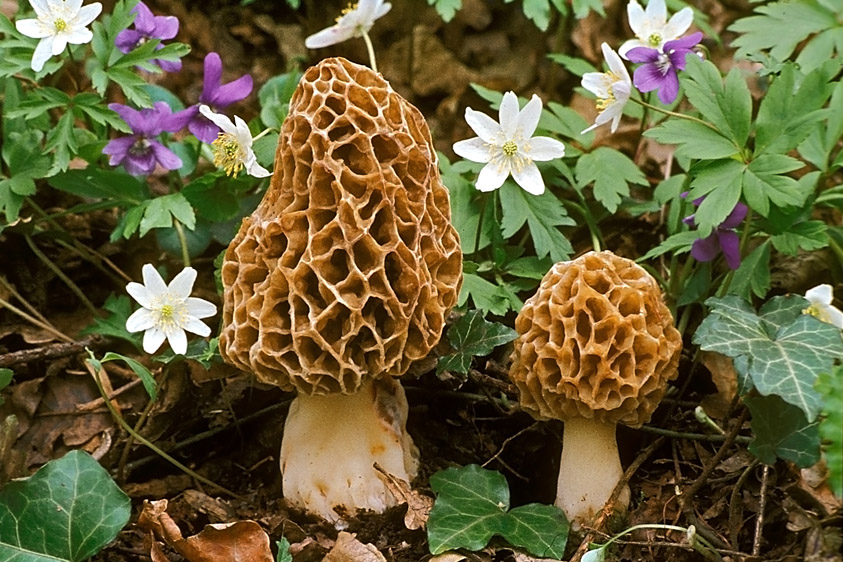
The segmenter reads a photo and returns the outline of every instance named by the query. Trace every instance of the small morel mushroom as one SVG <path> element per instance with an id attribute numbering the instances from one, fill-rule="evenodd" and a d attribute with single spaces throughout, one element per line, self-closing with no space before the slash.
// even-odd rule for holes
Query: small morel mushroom
<path id="1" fill-rule="evenodd" d="M 526 302 L 515 323 L 519 336 L 515 343 L 510 376 L 519 389 L 522 407 L 539 419 L 559 419 L 565 422 L 562 452 L 555 505 L 563 510 L 575 525 L 588 524 L 602 508 L 621 478 L 622 472 L 615 434 L 617 423 L 638 427 L 648 421 L 666 391 L 667 382 L 676 377 L 682 341 L 656 282 L 645 270 L 633 262 L 609 252 L 590 252 L 573 261 L 557 263 L 544 277 L 535 295 Z M 628 488 L 615 506 L 625 511 L 629 500 Z"/>
<path id="2" fill-rule="evenodd" d="M 289 115 L 282 126 L 271 183 L 258 209 L 245 220 L 226 253 L 222 269 L 224 304 L 220 350 L 226 361 L 284 389 L 298 391 L 286 419 L 280 457 L 284 494 L 290 502 L 336 523 L 359 508 L 382 511 L 396 502 L 372 465 L 408 482 L 417 474 L 417 452 L 406 429 L 408 406 L 398 378 L 416 361 L 425 357 L 440 338 L 446 314 L 456 302 L 462 278 L 462 258 L 458 235 L 450 221 L 449 194 L 441 182 L 430 132 L 420 112 L 391 89 L 383 79 L 369 69 L 340 58 L 330 58 L 307 70 L 292 98 Z"/>

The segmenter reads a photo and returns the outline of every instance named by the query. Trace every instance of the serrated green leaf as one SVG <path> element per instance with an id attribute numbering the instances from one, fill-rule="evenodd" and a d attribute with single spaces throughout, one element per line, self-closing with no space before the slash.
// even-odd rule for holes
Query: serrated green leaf
<path id="1" fill-rule="evenodd" d="M 258 96 L 261 106 L 260 116 L 263 123 L 266 127 L 280 128 L 289 110 L 289 103 L 293 93 L 301 78 L 303 72 L 295 70 L 272 78 L 258 90 Z"/>
<path id="2" fill-rule="evenodd" d="M 691 183 L 691 189 L 686 199 L 693 200 L 705 196 L 705 198 L 697 208 L 694 215 L 699 235 L 706 236 L 723 222 L 733 210 L 740 198 L 743 173 L 745 168 L 743 164 L 734 160 L 720 160 L 706 161 L 694 166 L 691 170 L 695 176 Z"/>
<path id="3" fill-rule="evenodd" d="M 529 19 L 542 31 L 546 31 L 549 25 L 551 12 L 549 0 L 523 0 L 522 10 L 525 16 Z"/>
<path id="4" fill-rule="evenodd" d="M 739 88 L 738 76 L 729 78 L 729 85 L 724 87 L 719 70 L 711 61 L 702 61 L 699 57 L 689 56 L 686 60 L 686 70 L 681 80 L 687 98 L 702 115 L 705 120 L 713 124 L 719 132 L 734 142 L 740 147 L 744 146 L 749 125 L 747 120 L 748 114 L 745 106 L 748 89 L 744 92 Z M 735 98 L 735 102 L 741 107 L 733 107 L 731 98 Z"/>
<path id="5" fill-rule="evenodd" d="M 193 208 L 182 193 L 175 193 L 151 199 L 145 210 L 140 225 L 139 235 L 143 238 L 149 230 L 156 228 L 169 228 L 173 226 L 173 218 L 179 221 L 192 231 L 195 227 L 195 214 Z"/>
<path id="6" fill-rule="evenodd" d="M 276 541 L 276 544 L 278 551 L 276 558 L 276 562 L 293 562 L 293 558 L 290 552 L 290 543 L 286 538 L 282 537 L 281 540 Z"/>
<path id="7" fill-rule="evenodd" d="M 605 18 L 606 15 L 602 0 L 572 0 L 572 6 L 576 19 L 583 19 L 588 16 L 591 11 L 597 12 L 600 16 Z"/>
<path id="8" fill-rule="evenodd" d="M 106 318 L 97 318 L 88 326 L 81 331 L 81 335 L 97 334 L 108 337 L 118 338 L 132 343 L 136 348 L 140 349 L 141 340 L 139 334 L 132 334 L 127 331 L 125 326 L 127 320 L 132 312 L 132 306 L 131 301 L 128 296 L 122 295 L 118 296 L 111 294 L 107 298 L 102 308 L 110 313 Z"/>
<path id="9" fill-rule="evenodd" d="M 643 262 L 669 252 L 674 255 L 678 255 L 690 251 L 693 242 L 700 238 L 699 232 L 694 231 L 683 231 L 670 236 L 657 246 L 653 248 L 636 261 Z"/>
<path id="10" fill-rule="evenodd" d="M 747 374 L 754 385 L 763 396 L 776 395 L 801 409 L 809 422 L 815 420 L 821 406 L 821 398 L 813 387 L 818 374 L 829 370 L 835 359 L 843 355 L 843 343 L 840 330 L 833 325 L 824 323 L 811 316 L 797 313 L 794 307 L 794 298 L 773 297 L 765 306 L 765 316 L 776 317 L 782 326 L 774 333 L 770 333 L 762 320 L 743 299 L 733 296 L 711 298 L 705 302 L 712 309 L 698 328 L 692 340 L 704 350 L 716 351 L 733 358 L 744 357 L 747 361 Z M 782 321 L 781 310 L 794 317 L 788 324 Z M 803 299 L 805 309 L 809 304 Z"/>
<path id="11" fill-rule="evenodd" d="M 514 508 L 507 513 L 502 536 L 513 546 L 524 548 L 529 554 L 543 558 L 562 559 L 565 551 L 570 525 L 563 512 L 557 506 L 532 503 Z"/>
<path id="12" fill-rule="evenodd" d="M 567 55 L 560 53 L 552 53 L 547 55 L 551 60 L 561 65 L 570 72 L 580 77 L 589 72 L 598 72 L 598 70 L 590 63 L 584 59 Z"/>
<path id="13" fill-rule="evenodd" d="M 781 207 L 800 205 L 803 201 L 804 197 L 797 180 L 783 174 L 804 167 L 804 163 L 794 158 L 779 154 L 764 154 L 751 162 L 744 172 L 742 184 L 743 193 L 748 205 L 763 216 L 768 216 L 771 204 Z"/>
<path id="14" fill-rule="evenodd" d="M 833 493 L 839 498 L 843 498 L 843 366 L 839 365 L 832 371 L 820 374 L 817 381 L 816 388 L 823 397 L 824 403 L 819 429 L 820 436 L 822 440 L 822 447 L 826 457 L 829 472 L 828 481 Z"/>
<path id="15" fill-rule="evenodd" d="M 764 463 L 770 465 L 774 464 L 777 457 L 794 463 L 801 468 L 807 468 L 820 460 L 820 439 L 817 421 L 810 423 L 806 420 L 804 412 L 796 406 L 787 403 L 776 395 L 757 397 L 744 397 L 743 401 L 751 412 L 752 418 L 751 425 L 754 439 L 747 448 Z"/>
<path id="16" fill-rule="evenodd" d="M 676 156 L 694 159 L 712 159 L 727 158 L 739 153 L 740 149 L 731 141 L 713 129 L 697 122 L 681 119 L 667 119 L 654 128 L 645 131 L 644 136 L 654 139 L 660 143 L 677 145 Z"/>
<path id="17" fill-rule="evenodd" d="M 790 229 L 784 233 L 772 236 L 771 241 L 774 247 L 780 252 L 789 255 L 797 255 L 799 250 L 812 251 L 827 247 L 829 245 L 828 228 L 824 222 L 815 220 L 794 224 Z"/>
<path id="18" fill-rule="evenodd" d="M 580 157 L 576 165 L 576 174 L 578 185 L 584 187 L 593 183 L 594 196 L 609 212 L 614 213 L 621 202 L 621 196 L 629 196 L 629 183 L 640 185 L 648 185 L 646 178 L 636 164 L 624 154 L 614 149 L 606 147 L 598 147 L 597 149 Z"/>
<path id="19" fill-rule="evenodd" d="M 135 360 L 117 353 L 111 352 L 107 352 L 100 361 L 105 362 L 117 360 L 125 362 L 130 368 L 140 379 L 150 399 L 154 401 L 157 393 L 155 380 L 150 371 L 142 364 Z"/>
<path id="20" fill-rule="evenodd" d="M 535 196 L 528 193 L 510 181 L 506 181 L 499 191 L 503 213 L 501 224 L 503 238 L 510 238 L 526 223 L 530 231 L 537 256 L 541 259 L 549 254 L 554 261 L 564 261 L 574 252 L 570 243 L 557 228 L 558 226 L 575 225 L 575 221 L 568 216 L 564 206 L 553 193 L 547 190 L 541 195 Z"/>
<path id="21" fill-rule="evenodd" d="M 11 481 L 0 492 L 0 559 L 9 561 L 16 560 L 31 562 L 54 562 L 59 561 L 80 562 L 93 555 L 115 538 L 118 532 L 128 523 L 131 512 L 131 501 L 111 479 L 106 471 L 87 453 L 76 449 L 58 460 L 50 461 L 29 478 Z"/>
<path id="22" fill-rule="evenodd" d="M 92 167 L 79 170 L 69 170 L 49 178 L 48 183 L 55 188 L 85 198 L 93 198 L 113 201 L 116 206 L 126 206 L 140 204 L 148 195 L 146 186 L 136 178 L 124 172 L 116 170 L 104 170 Z"/>
<path id="23" fill-rule="evenodd" d="M 499 286 L 488 281 L 477 275 L 469 273 L 465 273 L 463 277 L 463 283 L 458 300 L 458 305 L 463 306 L 470 297 L 476 308 L 485 312 L 489 312 L 496 315 L 501 316 L 507 313 L 510 309 L 510 305 L 508 296 L 504 290 Z"/>
<path id="24" fill-rule="evenodd" d="M 727 294 L 735 295 L 748 299 L 751 293 L 763 299 L 770 287 L 770 245 L 768 240 L 754 249 L 749 255 L 743 258 L 739 267 L 735 272 Z"/>
<path id="25" fill-rule="evenodd" d="M 452 20 L 456 13 L 462 6 L 462 0 L 427 0 L 428 5 L 434 6 L 435 9 L 444 22 L 448 22 Z"/>
<path id="26" fill-rule="evenodd" d="M 450 195 L 452 222 L 459 233 L 463 252 L 467 254 L 486 247 L 490 244 L 494 235 L 493 231 L 498 227 L 493 215 L 493 204 L 483 204 L 482 198 L 488 196 L 477 191 L 473 183 L 463 176 L 466 171 L 475 169 L 475 164 L 465 161 L 458 161 L 452 164 L 443 154 L 439 153 L 439 164 L 442 182 L 447 186 Z M 482 231 L 479 238 L 477 232 L 482 226 Z M 480 221 L 481 212 L 483 216 L 482 225 Z"/>
<path id="27" fill-rule="evenodd" d="M 463 374 L 467 373 L 473 357 L 487 355 L 492 352 L 494 348 L 514 340 L 517 336 L 517 332 L 505 325 L 485 320 L 480 310 L 471 310 L 448 329 L 448 338 L 455 352 L 441 358 L 437 367 L 437 373 L 446 370 L 456 371 Z"/>
<path id="28" fill-rule="evenodd" d="M 506 273 L 513 276 L 529 279 L 537 280 L 541 280 L 553 264 L 552 259 L 546 258 L 542 259 L 535 256 L 528 256 L 516 259 L 506 264 L 505 269 Z"/>

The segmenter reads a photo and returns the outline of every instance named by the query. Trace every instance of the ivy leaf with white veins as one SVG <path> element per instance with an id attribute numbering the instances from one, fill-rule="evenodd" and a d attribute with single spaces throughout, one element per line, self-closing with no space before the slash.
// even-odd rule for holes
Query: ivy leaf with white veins
<path id="1" fill-rule="evenodd" d="M 116 537 L 117 533 L 128 523 L 131 512 L 131 501 L 111 479 L 107 472 L 89 454 L 75 449 L 58 460 L 50 461 L 30 477 L 9 482 L 0 492 L 0 560 L 26 562 L 82 561 L 95 554 Z"/>
<path id="2" fill-rule="evenodd" d="M 744 401 L 752 415 L 752 431 L 754 438 L 747 448 L 765 464 L 771 465 L 775 463 L 777 457 L 794 462 L 801 468 L 807 468 L 820 460 L 820 439 L 817 422 L 808 422 L 803 411 L 797 407 L 787 403 L 776 395 L 758 397 L 744 397 Z"/>
<path id="3" fill-rule="evenodd" d="M 445 370 L 466 374 L 470 366 L 473 357 L 488 355 L 496 347 L 514 340 L 517 336 L 517 332 L 504 324 L 486 321 L 481 310 L 472 310 L 465 315 L 448 330 L 448 339 L 456 352 L 440 358 L 437 367 L 437 374 Z"/>
<path id="4" fill-rule="evenodd" d="M 747 374 L 762 396 L 775 395 L 802 410 L 809 422 L 814 421 L 822 405 L 821 395 L 813 388 L 818 374 L 830 370 L 836 358 L 843 356 L 843 340 L 839 329 L 800 311 L 808 307 L 808 301 L 799 296 L 792 295 L 785 297 L 775 297 L 765 304 L 759 317 L 746 301 L 734 296 L 707 299 L 706 304 L 712 309 L 694 334 L 693 341 L 704 350 L 716 351 L 733 358 L 741 358 L 747 362 Z"/>

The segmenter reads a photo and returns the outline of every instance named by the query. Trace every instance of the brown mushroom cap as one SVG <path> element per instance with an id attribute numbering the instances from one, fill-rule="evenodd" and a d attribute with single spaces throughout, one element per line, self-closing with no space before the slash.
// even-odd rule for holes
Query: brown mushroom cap
<path id="1" fill-rule="evenodd" d="M 632 261 L 606 251 L 588 253 L 573 261 L 557 263 L 544 277 L 535 295 L 526 302 L 515 323 L 520 338 L 516 339 L 510 376 L 520 390 L 521 405 L 538 418 L 564 420 L 578 416 L 611 424 L 620 423 L 637 427 L 648 421 L 666 391 L 667 381 L 676 377 L 682 341 L 656 282 L 645 270 Z"/>
<path id="2" fill-rule="evenodd" d="M 425 357 L 440 338 L 447 311 L 455 304 L 462 277 L 462 259 L 458 234 L 451 224 L 449 195 L 440 178 L 433 143 L 423 115 L 369 68 L 332 57 L 307 70 L 292 97 L 289 115 L 282 126 L 271 183 L 259 207 L 244 222 L 225 255 L 222 271 L 224 303 L 220 349 L 224 359 L 270 383 L 309 394 L 356 391 L 365 376 L 401 376 L 415 360 Z"/>

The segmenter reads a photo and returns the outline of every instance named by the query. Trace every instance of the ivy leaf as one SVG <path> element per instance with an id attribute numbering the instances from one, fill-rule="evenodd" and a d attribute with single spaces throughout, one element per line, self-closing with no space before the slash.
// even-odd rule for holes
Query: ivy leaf
<path id="1" fill-rule="evenodd" d="M 735 296 L 707 299 L 706 304 L 712 309 L 694 334 L 693 341 L 704 350 L 716 351 L 733 358 L 746 360 L 746 373 L 762 396 L 775 395 L 802 410 L 808 421 L 814 422 L 822 404 L 821 396 L 813 387 L 818 374 L 830 370 L 835 358 L 843 356 L 843 343 L 840 330 L 809 315 L 801 314 L 801 310 L 808 307 L 808 301 L 798 295 L 775 297 L 765 304 L 759 317 L 746 301 Z"/>
<path id="2" fill-rule="evenodd" d="M 473 357 L 488 355 L 496 347 L 517 339 L 517 332 L 511 328 L 502 324 L 486 321 L 481 310 L 471 310 L 448 329 L 448 339 L 456 352 L 440 358 L 437 367 L 437 374 L 445 370 L 467 374 Z"/>
<path id="3" fill-rule="evenodd" d="M 765 464 L 771 465 L 775 463 L 777 457 L 794 462 L 801 468 L 807 468 L 820 460 L 820 440 L 817 421 L 808 422 L 803 411 L 794 405 L 787 403 L 776 395 L 757 397 L 743 397 L 744 402 L 752 414 L 751 426 L 754 438 L 747 448 Z"/>
<path id="4" fill-rule="evenodd" d="M 594 197 L 603 204 L 609 212 L 614 213 L 621 202 L 621 197 L 629 195 L 629 183 L 646 186 L 648 182 L 638 166 L 624 154 L 614 149 L 606 147 L 599 147 L 593 151 L 582 155 L 578 160 L 576 166 L 576 175 L 578 186 L 582 188 L 590 184 L 594 184 Z"/>
<path id="5" fill-rule="evenodd" d="M 838 364 L 833 371 L 821 374 L 818 379 L 816 387 L 823 397 L 824 405 L 819 428 L 819 432 L 823 442 L 823 449 L 827 457 L 829 470 L 829 484 L 836 497 L 843 498 L 843 367 Z"/>
<path id="6" fill-rule="evenodd" d="M 553 506 L 530 504 L 509 511 L 509 489 L 505 478 L 499 472 L 486 470 L 476 465 L 468 465 L 460 468 L 449 468 L 433 474 L 430 479 L 430 484 L 437 496 L 428 521 L 428 540 L 431 553 L 435 555 L 450 549 L 463 548 L 474 551 L 482 549 L 494 535 L 500 535 L 512 544 L 525 549 L 534 556 L 549 557 L 559 559 L 563 556 L 569 528 L 568 522 L 561 510 Z"/>
<path id="7" fill-rule="evenodd" d="M 31 562 L 82 561 L 93 555 L 114 539 L 119 531 L 128 523 L 131 512 L 131 501 L 111 479 L 106 471 L 86 451 L 74 450 L 57 460 L 50 461 L 29 478 L 11 481 L 0 492 L 0 559 Z"/>
<path id="8" fill-rule="evenodd" d="M 559 226 L 576 225 L 575 221 L 569 217 L 564 206 L 555 195 L 548 190 L 538 196 L 531 195 L 510 181 L 506 181 L 499 191 L 503 213 L 501 224 L 502 236 L 509 239 L 526 223 L 530 231 L 537 256 L 541 258 L 550 255 L 554 262 L 567 260 L 573 252 L 571 244 L 557 228 Z"/>

